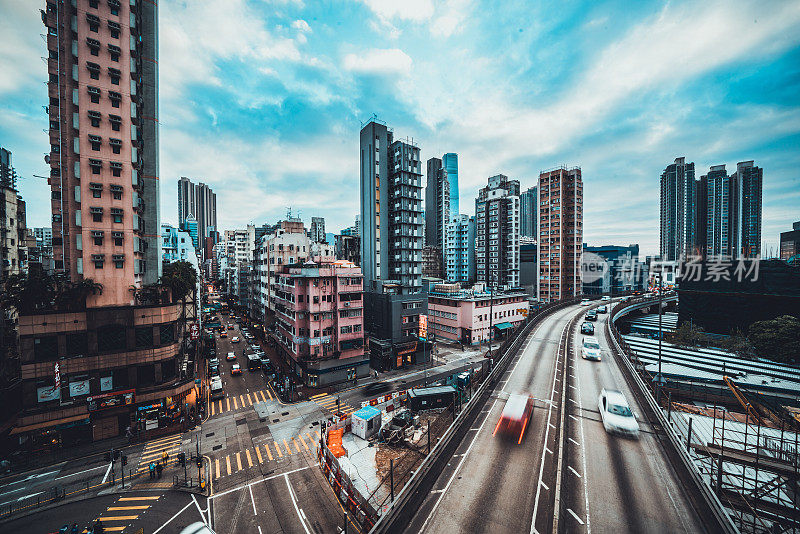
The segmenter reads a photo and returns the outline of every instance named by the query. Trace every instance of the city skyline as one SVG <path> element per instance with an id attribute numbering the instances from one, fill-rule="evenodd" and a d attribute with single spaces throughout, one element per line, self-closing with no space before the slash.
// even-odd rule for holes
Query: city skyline
<path id="1" fill-rule="evenodd" d="M 761 13 L 753 3 L 733 9 L 718 5 L 689 4 L 575 7 L 571 9 L 508 6 L 494 17 L 479 17 L 481 4 L 453 3 L 434 7 L 423 1 L 406 11 L 355 2 L 334 11 L 287 2 L 266 13 L 255 4 L 234 2 L 224 8 L 199 1 L 187 6 L 169 5 L 161 9 L 161 221 L 177 225 L 174 201 L 179 176 L 192 176 L 220 192 L 220 229 L 278 221 L 289 204 L 309 216 L 323 216 L 332 230 L 348 226 L 357 211 L 358 162 L 351 148 L 353 139 L 372 112 L 420 145 L 422 161 L 453 151 L 459 154 L 460 194 L 467 203 L 461 211 L 472 216 L 471 202 L 488 177 L 503 172 L 526 189 L 534 185 L 540 171 L 562 164 L 581 166 L 585 174 L 585 241 L 591 244 L 638 242 L 644 255 L 658 250 L 658 180 L 665 162 L 684 155 L 700 169 L 753 159 L 765 170 L 762 253 L 777 249 L 778 235 L 797 218 L 793 209 L 800 195 L 796 174 L 800 112 L 791 97 L 798 92 L 795 73 L 800 46 L 800 8 L 787 3 Z M 46 174 L 47 118 L 41 107 L 47 103 L 46 64 L 41 61 L 41 23 L 37 6 L 2 1 L 0 59 L 0 139 L 14 154 L 31 227 L 49 225 L 47 182 L 31 177 Z M 367 20 L 363 35 L 343 37 L 350 20 Z M 556 76 L 580 86 L 606 88 L 598 94 L 553 83 Z M 459 77 L 433 76 L 445 63 L 461 73 Z M 718 37 L 733 34 L 743 36 L 727 47 L 716 47 Z M 212 35 L 193 46 L 193 31 Z M 506 50 L 500 59 L 490 57 L 496 46 Z M 306 183 L 303 196 L 294 194 L 296 183 Z M 503 35 L 509 24 L 517 31 Z"/>

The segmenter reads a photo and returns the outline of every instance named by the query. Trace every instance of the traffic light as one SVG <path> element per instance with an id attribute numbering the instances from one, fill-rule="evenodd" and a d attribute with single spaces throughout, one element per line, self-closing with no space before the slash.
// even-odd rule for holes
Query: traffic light
<path id="1" fill-rule="evenodd" d="M 203 462 L 203 460 L 201 456 L 198 456 L 196 460 L 196 463 L 198 468 L 202 468 Z"/>
<path id="2" fill-rule="evenodd" d="M 118 450 L 114 450 L 113 453 L 113 458 L 115 461 L 119 459 L 120 453 L 120 451 Z"/>
<path id="3" fill-rule="evenodd" d="M 128 462 L 128 458 L 127 455 L 122 455 L 122 466 L 126 466 Z"/>
<path id="4" fill-rule="evenodd" d="M 185 452 L 180 452 L 178 455 L 178 459 L 180 466 L 184 467 L 186 462 Z"/>

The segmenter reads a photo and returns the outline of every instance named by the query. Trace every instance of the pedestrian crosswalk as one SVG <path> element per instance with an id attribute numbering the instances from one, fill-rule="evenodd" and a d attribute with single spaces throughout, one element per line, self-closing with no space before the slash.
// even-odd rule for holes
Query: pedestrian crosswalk
<path id="1" fill-rule="evenodd" d="M 174 461 L 180 448 L 182 438 L 181 434 L 154 440 L 146 444 L 140 457 L 137 472 L 138 473 L 149 470 L 150 463 L 161 462 L 165 452 L 169 456 L 169 460 Z"/>
<path id="2" fill-rule="evenodd" d="M 347 402 L 339 400 L 337 405 L 338 397 L 326 393 L 311 396 L 311 400 L 320 406 L 335 414 L 338 411 L 346 415 L 350 414 L 358 409 L 352 406 Z"/>
<path id="3" fill-rule="evenodd" d="M 249 407 L 258 402 L 266 402 L 269 400 L 273 400 L 273 396 L 269 390 L 258 390 L 260 391 L 251 392 L 235 395 L 230 395 L 222 399 L 214 400 L 210 401 L 210 417 L 224 413 Z"/>
<path id="4" fill-rule="evenodd" d="M 143 512 L 148 509 L 160 499 L 161 495 L 133 496 L 128 495 L 120 497 L 103 512 L 96 520 L 101 523 L 104 532 L 124 532 L 126 528 L 131 527 L 133 522 L 138 519 L 139 515 Z"/>
<path id="5" fill-rule="evenodd" d="M 305 452 L 316 454 L 316 445 L 320 438 L 320 432 L 316 430 L 303 433 L 294 437 L 277 440 L 256 445 L 250 448 L 223 456 L 212 458 L 211 463 L 211 475 L 215 480 L 255 466 L 257 464 L 262 464 Z"/>

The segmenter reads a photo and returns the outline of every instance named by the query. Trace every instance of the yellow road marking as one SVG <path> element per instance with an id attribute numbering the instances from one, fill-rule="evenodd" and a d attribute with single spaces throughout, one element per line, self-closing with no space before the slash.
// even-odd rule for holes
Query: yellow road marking
<path id="1" fill-rule="evenodd" d="M 233 397 L 234 407 L 234 409 L 238 409 L 237 400 L 237 398 L 235 397 Z"/>
<path id="2" fill-rule="evenodd" d="M 280 459 L 281 457 L 282 459 L 283 455 L 279 446 L 278 442 L 274 442 L 275 447 L 279 456 Z"/>
<path id="3" fill-rule="evenodd" d="M 104 526 L 104 531 L 109 532 L 117 532 L 122 531 L 127 527 L 125 526 L 106 526 L 105 528 Z"/>
<path id="4" fill-rule="evenodd" d="M 161 497 L 159 496 L 139 496 L 135 497 L 122 497 L 117 500 L 121 501 L 126 501 L 147 500 L 157 500 Z"/>
<path id="5" fill-rule="evenodd" d="M 251 457 L 251 455 L 248 448 L 245 451 L 248 463 L 248 467 L 253 467 L 253 463 Z"/>
<path id="6" fill-rule="evenodd" d="M 270 391 L 267 391 L 267 395 L 268 395 L 270 400 L 273 400 L 273 397 Z"/>
<path id="7" fill-rule="evenodd" d="M 250 396 L 250 392 L 246 393 L 247 399 L 250 405 L 252 406 L 253 402 Z M 256 400 L 257 402 L 257 397 Z M 255 396 L 255 393 L 254 394 Z"/>
<path id="8" fill-rule="evenodd" d="M 218 408 L 218 412 L 221 413 L 222 413 L 222 400 L 219 400 L 218 403 L 219 407 Z"/>
<path id="9" fill-rule="evenodd" d="M 177 451 L 181 448 L 178 447 L 172 447 L 174 448 L 166 449 L 146 454 L 144 454 L 140 457 L 140 461 L 143 460 L 151 458 L 160 457 L 163 453 L 164 452 L 170 453 L 176 451 Z"/>
<path id="10" fill-rule="evenodd" d="M 212 401 L 211 406 L 211 416 L 214 416 L 216 413 L 215 409 L 215 405 Z"/>
<path id="11" fill-rule="evenodd" d="M 287 452 L 290 456 L 292 453 L 290 447 L 289 447 L 286 439 L 284 437 L 283 442 L 284 444 Z"/>
<path id="12" fill-rule="evenodd" d="M 230 475 L 232 474 L 232 470 L 230 460 L 230 458 L 228 454 L 226 457 L 226 460 L 227 474 Z"/>
<path id="13" fill-rule="evenodd" d="M 226 398 L 227 411 L 230 411 L 230 398 Z"/>
<path id="14" fill-rule="evenodd" d="M 217 479 L 220 478 L 220 464 L 219 459 L 215 459 L 216 477 Z"/>
<path id="15" fill-rule="evenodd" d="M 143 510 L 147 509 L 151 506 L 149 505 L 142 505 L 138 506 L 121 506 L 111 507 L 107 508 L 107 511 L 111 511 L 134 510 Z"/>
<path id="16" fill-rule="evenodd" d="M 241 460 L 240 451 L 237 451 L 235 455 L 236 457 L 237 467 L 237 471 L 243 470 L 242 469 L 242 465 Z"/>
<path id="17" fill-rule="evenodd" d="M 170 436 L 147 442 L 145 445 L 146 448 L 168 441 L 173 441 L 181 439 L 181 436 Z"/>
<path id="18" fill-rule="evenodd" d="M 242 395 L 239 396 L 241 407 L 244 408 L 246 406 L 244 396 Z"/>
<path id="19" fill-rule="evenodd" d="M 298 437 L 303 445 L 306 451 L 309 451 L 309 448 L 306 443 L 303 439 L 302 435 L 299 435 Z"/>
<path id="20" fill-rule="evenodd" d="M 259 391 L 260 396 L 261 394 L 262 401 L 266 402 L 267 400 L 264 394 L 264 393 L 263 389 L 262 391 Z"/>
<path id="21" fill-rule="evenodd" d="M 317 440 L 321 439 L 321 435 L 319 431 L 317 430 L 313 431 L 315 432 Z"/>
<path id="22" fill-rule="evenodd" d="M 262 464 L 263 462 L 263 458 L 261 454 L 258 446 L 254 446 L 255 450 L 258 460 L 259 464 Z"/>
<path id="23" fill-rule="evenodd" d="M 311 396 L 312 399 L 320 398 L 324 397 L 328 395 L 327 393 L 322 393 L 324 394 L 319 394 Z"/>
<path id="24" fill-rule="evenodd" d="M 264 444 L 264 447 L 268 456 L 269 460 L 273 460 L 273 458 L 269 446 L 268 448 L 268 444 Z"/>
<path id="25" fill-rule="evenodd" d="M 130 516 L 121 516 L 105 517 L 101 517 L 97 518 L 97 520 L 102 521 L 111 521 L 130 520 L 134 520 L 138 518 L 138 515 L 134 515 Z"/>
<path id="26" fill-rule="evenodd" d="M 300 448 L 297 442 L 293 437 L 292 440 L 292 441 L 295 447 L 297 452 L 300 453 Z"/>

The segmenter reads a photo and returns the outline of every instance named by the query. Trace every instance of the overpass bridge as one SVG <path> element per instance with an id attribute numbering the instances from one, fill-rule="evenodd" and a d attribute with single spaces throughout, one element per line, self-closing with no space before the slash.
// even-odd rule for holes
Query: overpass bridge
<path id="1" fill-rule="evenodd" d="M 556 308 L 525 328 L 503 356 L 499 358 L 494 371 L 432 451 L 386 513 L 380 519 L 371 532 L 414 532 L 437 533 L 468 532 L 516 533 L 603 532 L 737 532 L 715 496 L 705 488 L 680 443 L 670 435 L 671 429 L 627 363 L 609 326 L 610 314 L 600 314 L 595 330 L 604 354 L 600 363 L 581 359 L 579 327 L 588 308 L 572 303 Z M 607 434 L 599 417 L 598 398 L 602 389 L 617 389 L 624 394 L 640 422 L 640 439 L 633 440 Z M 521 443 L 492 435 L 507 397 L 519 391 L 535 397 L 533 416 Z M 624 308 L 653 307 L 653 301 L 628 302 Z"/>

